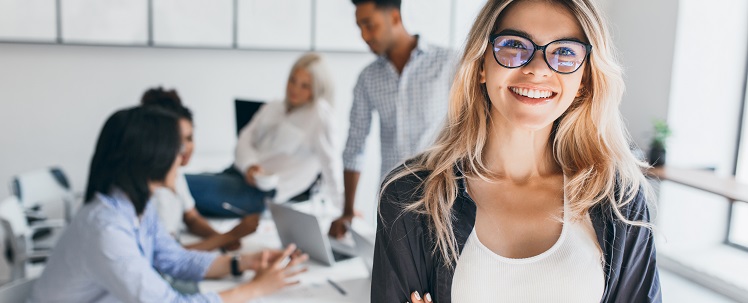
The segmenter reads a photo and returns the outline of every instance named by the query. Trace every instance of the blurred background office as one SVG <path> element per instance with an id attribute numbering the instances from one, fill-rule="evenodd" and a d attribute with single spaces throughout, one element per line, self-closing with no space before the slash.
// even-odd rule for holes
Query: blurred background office
<path id="1" fill-rule="evenodd" d="M 22 172 L 54 166 L 64 169 L 73 191 L 83 190 L 96 135 L 106 116 L 116 109 L 135 104 L 144 88 L 158 86 L 178 89 L 183 100 L 194 112 L 196 151 L 186 171 L 194 173 L 222 170 L 232 162 L 236 138 L 234 99 L 267 100 L 280 99 L 292 62 L 306 51 L 318 51 L 326 57 L 336 87 L 335 106 L 340 147 L 344 144 L 354 84 L 361 69 L 375 59 L 360 37 L 355 23 L 354 6 L 349 0 L 0 0 L 0 182 L 6 184 Z M 733 176 L 748 185 L 748 144 L 745 118 L 748 65 L 748 0 L 632 0 L 628 1 L 598 0 L 608 15 L 625 70 L 626 92 L 621 107 L 629 130 L 637 146 L 646 153 L 655 134 L 653 120 L 666 121 L 673 134 L 667 141 L 667 167 L 710 169 L 718 176 Z M 656 211 L 658 246 L 666 301 L 680 301 L 668 286 L 683 277 L 722 295 L 703 300 L 748 301 L 748 202 L 728 203 L 724 197 L 671 182 L 661 182 Z M 435 44 L 459 50 L 482 0 L 403 0 L 403 15 L 407 30 Z M 366 148 L 367 161 L 357 190 L 356 205 L 368 222 L 375 222 L 379 169 L 378 121 L 376 117 Z M 0 185 L 0 199 L 12 195 L 11 188 Z M 46 210 L 53 214 L 63 213 L 63 206 L 49 206 Z"/>

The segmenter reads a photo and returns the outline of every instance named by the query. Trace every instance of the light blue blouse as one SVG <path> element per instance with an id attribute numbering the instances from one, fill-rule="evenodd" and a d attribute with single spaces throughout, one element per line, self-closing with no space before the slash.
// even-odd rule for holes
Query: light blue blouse
<path id="1" fill-rule="evenodd" d="M 110 195 L 97 194 L 93 201 L 84 205 L 62 235 L 49 260 L 42 275 L 35 284 L 29 302 L 218 302 L 222 302 L 216 293 L 185 295 L 178 293 L 162 278 L 161 273 L 185 280 L 201 280 L 218 254 L 186 250 L 169 235 L 159 222 L 155 205 L 148 202 L 140 220 L 136 215 L 134 206 L 123 192 L 116 190 Z"/>

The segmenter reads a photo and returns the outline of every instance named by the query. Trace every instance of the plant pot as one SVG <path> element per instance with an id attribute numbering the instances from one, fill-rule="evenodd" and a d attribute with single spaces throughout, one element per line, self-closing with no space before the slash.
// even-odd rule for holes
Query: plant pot
<path id="1" fill-rule="evenodd" d="M 664 148 L 660 147 L 652 147 L 650 150 L 648 160 L 649 158 L 649 163 L 654 167 L 659 167 L 664 165 L 666 160 L 666 151 Z"/>

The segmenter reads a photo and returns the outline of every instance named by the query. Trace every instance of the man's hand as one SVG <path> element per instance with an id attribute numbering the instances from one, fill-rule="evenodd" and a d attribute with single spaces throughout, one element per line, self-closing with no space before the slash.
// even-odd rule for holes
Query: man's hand
<path id="1" fill-rule="evenodd" d="M 250 185 L 254 187 L 256 187 L 256 181 L 254 177 L 255 174 L 259 173 L 263 173 L 265 171 L 258 165 L 253 165 L 249 167 L 245 173 L 245 182 Z"/>
<path id="2" fill-rule="evenodd" d="M 332 222 L 329 232 L 329 236 L 340 239 L 346 234 L 354 216 L 355 215 L 345 215 L 344 215 Z"/>

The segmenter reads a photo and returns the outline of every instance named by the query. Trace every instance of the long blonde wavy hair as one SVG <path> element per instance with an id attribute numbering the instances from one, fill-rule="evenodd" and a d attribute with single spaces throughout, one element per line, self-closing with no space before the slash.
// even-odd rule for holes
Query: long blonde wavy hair
<path id="1" fill-rule="evenodd" d="M 619 209 L 632 201 L 641 189 L 649 197 L 651 190 L 641 170 L 648 165 L 637 159 L 630 150 L 630 139 L 618 109 L 624 89 L 622 70 L 618 62 L 604 18 L 594 0 L 546 0 L 567 8 L 578 20 L 593 49 L 586 64 L 582 81 L 583 89 L 563 115 L 554 122 L 549 147 L 554 158 L 566 177 L 564 189 L 572 214 L 576 218 L 587 215 L 590 208 L 597 204 L 608 203 L 618 219 L 629 224 L 651 227 L 648 223 L 628 220 Z M 411 160 L 402 168 L 392 172 L 382 185 L 382 191 L 396 180 L 419 171 L 429 171 L 428 177 L 422 180 L 421 189 L 423 193 L 420 199 L 404 206 L 404 210 L 419 213 L 428 218 L 430 231 L 436 240 L 433 253 L 440 253 L 447 265 L 452 266 L 459 254 L 453 228 L 452 208 L 458 193 L 458 178 L 453 168 L 458 164 L 466 178 L 477 177 L 489 181 L 492 174 L 484 163 L 484 152 L 490 131 L 490 103 L 485 85 L 479 82 L 489 37 L 497 28 L 501 14 L 511 3 L 524 0 L 489 0 L 479 13 L 468 35 L 451 90 L 447 120 L 433 146 Z"/>

